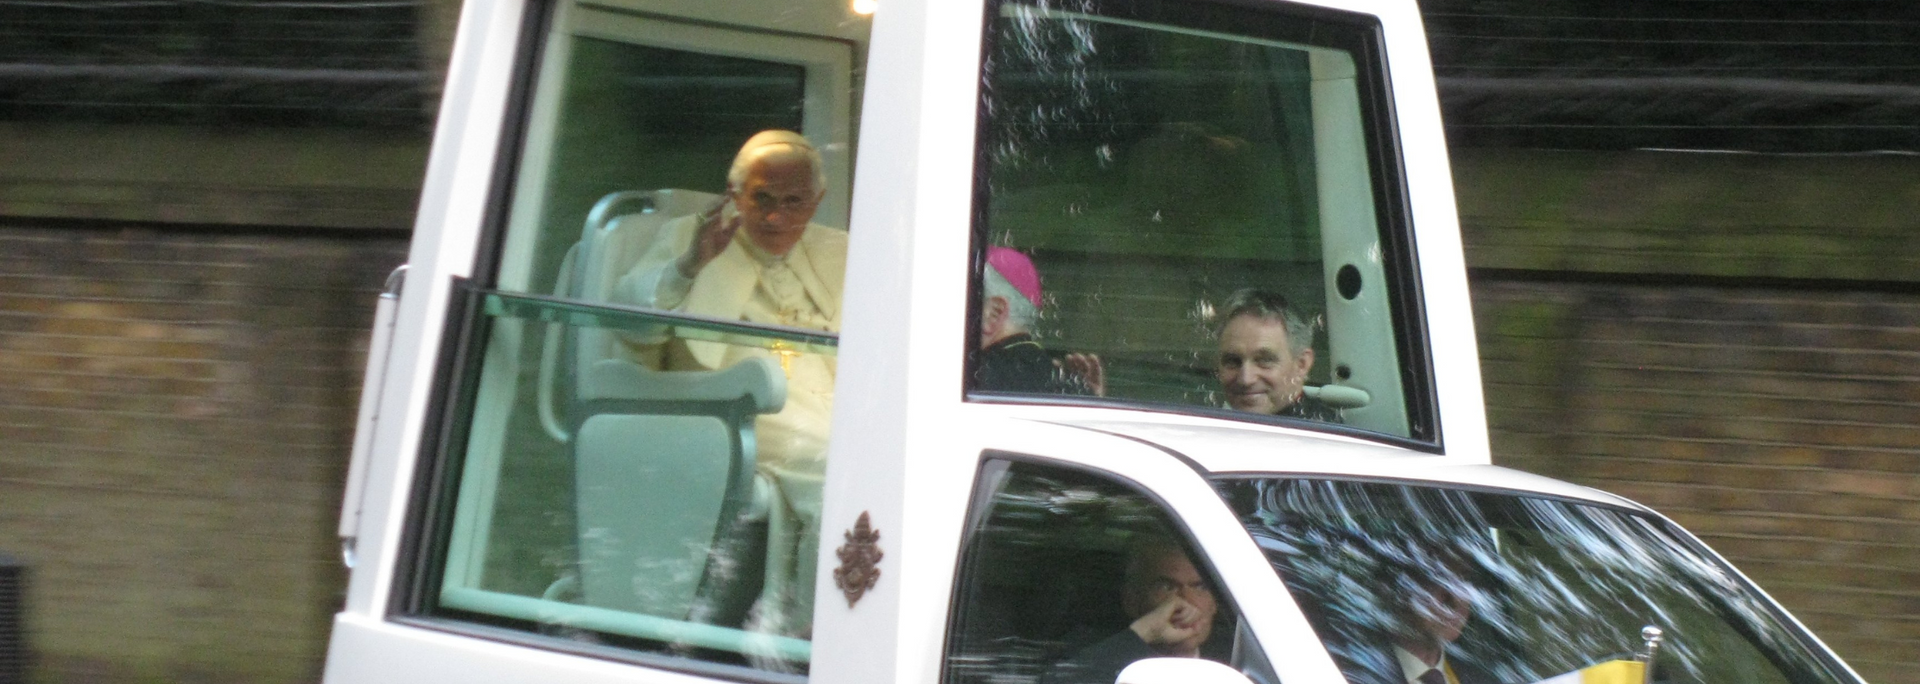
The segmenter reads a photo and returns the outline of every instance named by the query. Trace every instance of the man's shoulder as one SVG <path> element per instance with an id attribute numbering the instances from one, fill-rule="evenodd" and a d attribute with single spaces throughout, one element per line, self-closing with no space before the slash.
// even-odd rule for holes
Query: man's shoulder
<path id="1" fill-rule="evenodd" d="M 807 229 L 803 235 L 802 240 L 821 247 L 837 247 L 843 251 L 849 240 L 848 230 L 815 223 L 809 223 Z"/>
<path id="2" fill-rule="evenodd" d="M 978 390 L 1046 394 L 1086 394 L 1083 388 L 1068 380 L 1045 349 L 1028 335 L 1020 334 L 1000 341 L 981 350 L 974 368 L 974 388 Z"/>
<path id="3" fill-rule="evenodd" d="M 1041 680 L 1042 684 L 1106 684 L 1113 681 L 1120 671 L 1133 662 L 1145 658 L 1153 657 L 1157 654 L 1136 634 L 1129 629 L 1120 631 L 1075 651 L 1070 657 L 1054 665 Z"/>
<path id="4" fill-rule="evenodd" d="M 1490 670 L 1459 658 L 1449 657 L 1448 661 L 1455 677 L 1462 684 L 1502 684 L 1493 674 Z"/>
<path id="5" fill-rule="evenodd" d="M 838 291 L 843 281 L 849 244 L 847 230 L 809 223 L 808 228 L 802 236 L 801 243 L 821 279 L 828 284 L 829 289 Z"/>

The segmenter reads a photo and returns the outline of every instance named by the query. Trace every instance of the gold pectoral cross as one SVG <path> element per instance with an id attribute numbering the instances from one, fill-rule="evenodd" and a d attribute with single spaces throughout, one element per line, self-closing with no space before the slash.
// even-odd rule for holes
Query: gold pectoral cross
<path id="1" fill-rule="evenodd" d="M 783 341 L 774 341 L 770 346 L 772 353 L 776 355 L 783 370 L 788 379 L 792 379 L 792 372 L 793 360 L 799 353 Z"/>

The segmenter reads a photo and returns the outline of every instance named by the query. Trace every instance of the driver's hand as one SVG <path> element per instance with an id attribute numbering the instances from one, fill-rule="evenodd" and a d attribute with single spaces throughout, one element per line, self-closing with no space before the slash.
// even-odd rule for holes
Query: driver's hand
<path id="1" fill-rule="evenodd" d="M 1196 636 L 1203 627 L 1201 611 L 1196 607 L 1175 594 L 1132 623 L 1130 627 L 1149 647 L 1160 648 L 1179 643 Z"/>

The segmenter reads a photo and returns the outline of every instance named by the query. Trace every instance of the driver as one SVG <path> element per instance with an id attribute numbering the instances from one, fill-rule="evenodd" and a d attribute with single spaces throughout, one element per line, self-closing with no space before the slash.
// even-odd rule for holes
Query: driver
<path id="1" fill-rule="evenodd" d="M 1177 540 L 1156 534 L 1136 541 L 1129 549 L 1121 606 L 1132 622 L 1124 629 L 1075 653 L 1072 657 L 1056 665 L 1043 680 L 1046 684 L 1111 684 L 1125 667 L 1137 660 L 1156 657 L 1203 657 L 1225 663 L 1231 648 L 1226 639 L 1212 639 L 1218 604 L 1209 583 Z"/>

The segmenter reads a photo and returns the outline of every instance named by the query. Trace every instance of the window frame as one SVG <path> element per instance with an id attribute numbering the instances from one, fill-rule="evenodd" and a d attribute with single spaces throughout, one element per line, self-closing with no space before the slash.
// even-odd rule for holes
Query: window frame
<path id="1" fill-rule="evenodd" d="M 939 682 L 948 682 L 951 657 L 958 646 L 966 584 L 972 577 L 972 550 L 979 526 L 991 515 L 994 496 L 1016 466 L 1056 469 L 1093 477 L 1132 491 L 1157 508 L 1185 548 L 1194 554 L 1195 566 L 1210 583 L 1217 605 L 1231 605 L 1234 612 L 1235 644 L 1238 653 L 1238 632 L 1248 633 L 1259 661 L 1278 684 L 1281 677 L 1273 670 L 1269 653 L 1273 646 L 1262 640 L 1244 617 L 1250 613 L 1233 595 L 1204 545 L 1178 509 L 1156 491 L 1134 478 L 1106 469 L 1082 463 L 1013 451 L 989 448 L 980 453 L 973 469 L 975 475 L 968 494 L 968 503 L 955 549 L 939 663 Z"/>
<path id="2" fill-rule="evenodd" d="M 465 430 L 481 385 L 482 367 L 494 317 L 482 314 L 483 300 L 494 292 L 469 279 L 456 277 L 448 310 L 434 392 L 429 402 L 430 427 L 422 432 L 421 466 L 410 489 L 408 510 L 386 620 L 395 623 L 562 654 L 592 658 L 703 677 L 760 684 L 804 684 L 808 677 L 606 644 L 591 643 L 542 633 L 535 622 L 439 605 L 438 594 L 444 580 L 460 494 L 470 430 Z"/>
<path id="3" fill-rule="evenodd" d="M 976 109 L 971 224 L 962 387 L 962 401 L 1015 404 L 1094 406 L 1203 416 L 1315 430 L 1367 439 L 1435 454 L 1444 453 L 1429 328 L 1405 164 L 1382 23 L 1379 16 L 1283 1 L 1231 0 L 1098 0 L 1096 8 L 1075 10 L 1094 15 L 1251 36 L 1345 50 L 1352 55 L 1379 238 L 1385 259 L 1385 276 L 1408 423 L 1408 437 L 1313 420 L 1255 414 L 1212 407 L 1088 397 L 1023 394 L 977 390 L 971 386 L 978 355 L 986 248 L 991 244 L 989 218 L 992 194 L 989 184 L 992 142 L 984 133 L 993 129 L 987 106 L 991 93 L 986 66 L 1001 35 L 994 27 L 1002 6 L 1023 0 L 986 0 Z M 1331 39 L 1316 31 L 1288 31 L 1282 24 L 1297 20 L 1339 26 L 1348 34 Z M 1225 15 L 1260 18 L 1261 33 L 1219 18 Z"/>
<path id="4" fill-rule="evenodd" d="M 532 254 L 545 231 L 514 231 L 516 218 L 536 220 L 548 201 L 547 181 L 556 175 L 553 142 L 557 137 L 562 97 L 570 80 L 578 76 L 564 69 L 582 39 L 801 67 L 805 74 L 802 134 L 850 141 L 846 151 L 822 149 L 824 171 L 830 182 L 820 208 L 850 213 L 854 127 L 858 114 L 858 101 L 847 112 L 832 109 L 833 98 L 814 95 L 842 88 L 855 95 L 851 77 L 859 60 L 854 42 L 831 37 L 798 34 L 755 27 L 717 24 L 684 17 L 668 17 L 592 0 L 547 0 L 546 21 L 528 57 L 535 62 L 516 88 L 518 140 L 501 140 L 517 145 L 498 162 L 510 174 L 492 188 L 503 200 L 500 216 L 491 216 L 483 231 L 482 253 L 492 256 L 492 263 L 476 262 L 476 277 L 498 289 L 503 273 L 515 268 L 507 253 L 518 248 Z M 700 45 L 699 38 L 726 36 L 753 40 L 722 50 Z M 555 33 L 566 42 L 562 54 L 551 55 Z M 556 55 L 563 59 L 559 65 L 547 61 Z"/>
<path id="5" fill-rule="evenodd" d="M 525 299 L 543 299 L 539 292 L 498 291 L 520 188 L 520 177 L 528 145 L 542 137 L 533 129 L 542 77 L 548 66 L 546 45 L 564 5 L 575 3 L 595 10 L 789 40 L 799 38 L 847 45 L 849 74 L 857 73 L 864 60 L 853 40 L 659 16 L 588 0 L 531 0 L 523 6 L 502 119 L 469 277 L 453 276 L 425 413 L 426 419 L 415 455 L 417 466 L 410 483 L 384 619 L 388 622 L 566 655 L 584 657 L 714 679 L 769 684 L 804 684 L 810 677 L 543 634 L 535 623 L 506 617 L 439 606 L 437 597 L 445 574 L 461 488 L 470 425 L 494 318 L 483 313 L 483 300 L 493 292 Z M 736 321 L 714 321 L 682 313 L 647 310 L 648 316 L 740 328 L 771 336 L 801 339 L 803 344 L 837 346 L 838 334 Z M 842 121 L 828 121 L 825 128 L 846 124 L 850 148 L 845 153 L 843 194 L 851 196 L 860 88 L 847 81 L 852 108 Z M 617 312 L 634 306 L 559 298 L 562 303 Z M 810 78 L 817 64 L 793 62 L 807 68 Z"/>

